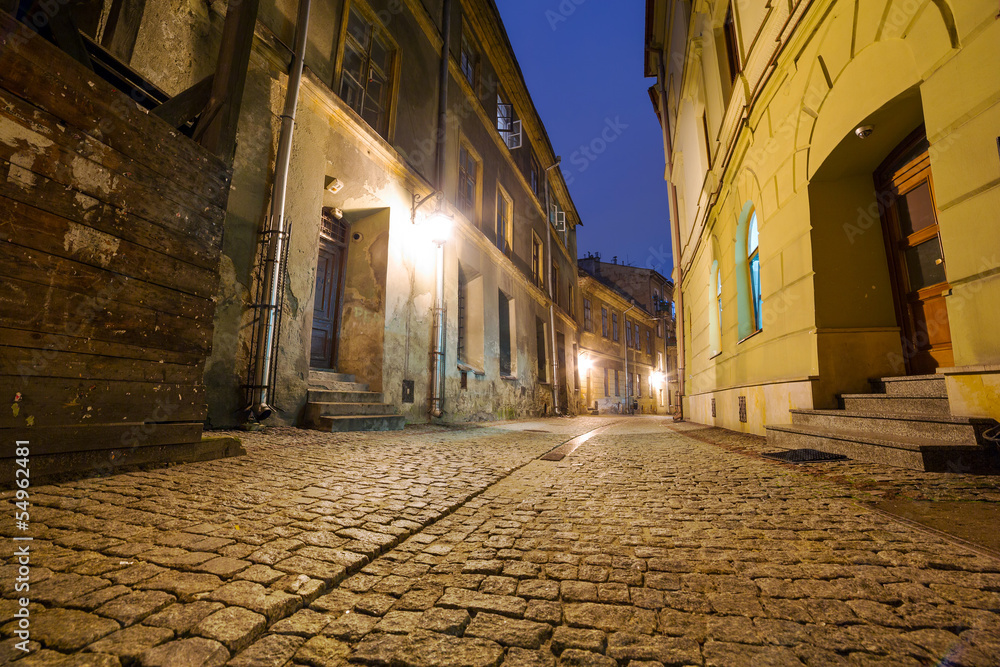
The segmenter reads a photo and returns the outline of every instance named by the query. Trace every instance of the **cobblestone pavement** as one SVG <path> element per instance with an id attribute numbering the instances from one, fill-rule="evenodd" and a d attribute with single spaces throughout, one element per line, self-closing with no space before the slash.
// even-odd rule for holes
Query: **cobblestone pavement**
<path id="1" fill-rule="evenodd" d="M 454 432 L 424 427 L 399 434 L 343 435 L 282 430 L 246 438 L 247 458 L 33 488 L 32 635 L 36 652 L 17 661 L 18 665 L 369 665 L 373 667 L 671 665 L 961 665 L 994 667 L 1000 663 L 1000 563 L 874 513 L 855 502 L 853 488 L 685 436 L 653 418 L 577 418 L 514 423 Z M 538 461 L 540 454 L 599 425 L 607 426 L 561 461 Z M 14 567 L 1 567 L 3 619 L 14 612 Z M 17 657 L 12 621 L 4 625 L 0 661 Z"/>

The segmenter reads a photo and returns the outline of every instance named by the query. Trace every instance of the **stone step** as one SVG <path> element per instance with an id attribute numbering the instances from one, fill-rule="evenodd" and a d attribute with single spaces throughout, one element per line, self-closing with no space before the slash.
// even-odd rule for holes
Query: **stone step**
<path id="1" fill-rule="evenodd" d="M 871 381 L 872 389 L 877 393 L 883 393 L 889 396 L 935 398 L 947 398 L 947 393 L 945 380 L 943 375 L 924 375 L 916 376 L 886 377 Z"/>
<path id="2" fill-rule="evenodd" d="M 323 416 L 319 418 L 317 428 L 321 430 L 335 432 L 358 431 L 379 431 L 402 430 L 407 419 L 401 415 L 356 416 L 351 416 Z"/>
<path id="3" fill-rule="evenodd" d="M 798 449 L 807 448 L 845 455 L 854 460 L 877 463 L 929 472 L 973 472 L 990 470 L 994 462 L 995 454 L 992 449 L 981 445 L 949 442 L 928 438 L 901 437 L 802 425 L 783 425 L 779 426 L 766 426 L 769 445 L 784 449 Z"/>
<path id="4" fill-rule="evenodd" d="M 993 424 L 992 420 L 944 415 L 906 415 L 851 412 L 840 410 L 791 410 L 792 425 L 812 427 L 837 431 L 849 431 L 869 434 L 875 437 L 906 438 L 927 438 L 949 442 L 977 445 L 983 442 L 982 433 Z"/>
<path id="5" fill-rule="evenodd" d="M 354 375 L 338 373 L 331 371 L 327 371 L 312 369 L 309 374 L 309 384 L 310 388 L 322 390 L 365 392 L 369 390 L 369 385 L 365 383 L 357 383 Z"/>
<path id="6" fill-rule="evenodd" d="M 394 416 L 399 413 L 394 405 L 383 403 L 323 403 L 311 402 L 306 404 L 306 418 L 314 421 L 323 416 L 348 416 L 352 415 L 359 416 L 382 415 Z"/>
<path id="7" fill-rule="evenodd" d="M 850 412 L 910 415 L 914 414 L 923 415 L 950 416 L 950 407 L 948 399 L 943 397 L 916 397 L 890 396 L 883 394 L 845 394 L 840 397 L 841 407 Z"/>
<path id="8" fill-rule="evenodd" d="M 384 400 L 382 392 L 333 390 L 318 390 L 310 389 L 307 394 L 307 402 L 312 403 L 383 403 Z"/>

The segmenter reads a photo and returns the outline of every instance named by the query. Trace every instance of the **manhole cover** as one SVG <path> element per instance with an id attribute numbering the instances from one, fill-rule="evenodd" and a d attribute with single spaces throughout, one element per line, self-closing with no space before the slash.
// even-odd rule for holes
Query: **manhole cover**
<path id="1" fill-rule="evenodd" d="M 768 453 L 763 454 L 764 457 L 785 462 L 798 463 L 847 460 L 847 456 L 839 454 L 825 452 L 812 449 L 797 449 L 787 451 Z"/>

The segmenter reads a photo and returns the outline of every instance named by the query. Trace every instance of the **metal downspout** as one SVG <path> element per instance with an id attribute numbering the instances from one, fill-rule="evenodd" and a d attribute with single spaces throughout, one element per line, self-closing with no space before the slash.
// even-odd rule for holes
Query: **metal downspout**
<path id="1" fill-rule="evenodd" d="M 548 173 L 561 164 L 561 158 L 557 157 L 556 162 L 545 170 L 546 201 L 546 225 L 547 235 L 546 240 L 548 261 L 547 278 L 549 299 L 550 341 L 552 356 L 551 364 L 552 368 L 552 390 L 554 414 L 559 415 L 560 413 L 558 398 L 558 366 L 555 325 L 554 302 L 554 287 L 552 283 L 552 266 L 553 262 L 552 251 L 552 237 L 551 230 L 552 226 L 550 196 Z"/>
<path id="2" fill-rule="evenodd" d="M 432 377 L 432 397 L 430 415 L 437 419 L 445 414 L 443 409 L 445 374 L 445 334 L 444 281 L 444 244 L 438 244 L 436 248 L 436 285 L 434 315 L 434 339 Z M 452 15 L 452 0 L 444 0 L 442 23 L 443 39 L 439 77 L 439 107 L 437 137 L 437 165 L 436 182 L 438 191 L 442 192 L 444 188 L 446 161 L 446 146 L 450 52 Z"/>
<path id="3" fill-rule="evenodd" d="M 629 347 L 627 342 L 629 337 L 628 333 L 622 337 L 622 343 L 624 347 L 624 363 L 625 385 L 625 397 L 626 411 L 631 415 L 631 404 L 629 388 L 630 380 L 628 368 L 628 359 Z M 628 312 L 635 308 L 634 302 L 630 307 L 623 312 L 622 319 L 622 324 L 624 328 L 628 328 L 626 316 Z"/>
<path id="4" fill-rule="evenodd" d="M 683 271 L 680 247 L 680 223 L 679 219 L 676 187 L 672 181 L 673 174 L 672 145 L 670 134 L 665 87 L 666 80 L 665 53 L 661 50 L 657 59 L 658 69 L 658 91 L 660 103 L 662 129 L 667 171 L 670 175 L 669 196 L 668 200 L 670 209 L 669 213 L 671 228 L 674 282 L 673 297 L 675 305 L 675 336 L 677 343 L 677 369 L 679 393 L 678 401 L 680 420 L 683 420 L 683 400 L 685 393 L 685 352 L 684 329 L 684 307 L 682 287 Z M 669 393 L 669 379 L 667 385 Z"/>
<path id="5" fill-rule="evenodd" d="M 267 289 L 267 300 L 261 316 L 265 318 L 264 325 L 260 327 L 256 344 L 257 354 L 255 360 L 255 386 L 251 408 L 258 419 L 266 419 L 272 412 L 268 395 L 271 378 L 271 368 L 276 345 L 275 330 L 280 300 L 278 292 L 284 267 L 278 265 L 284 255 L 285 207 L 288 175 L 296 110 L 302 76 L 310 10 L 310 0 L 300 0 L 299 4 L 293 57 L 289 72 L 289 78 L 275 163 L 275 172 L 270 211 L 270 223 L 268 231 L 265 282 Z"/>

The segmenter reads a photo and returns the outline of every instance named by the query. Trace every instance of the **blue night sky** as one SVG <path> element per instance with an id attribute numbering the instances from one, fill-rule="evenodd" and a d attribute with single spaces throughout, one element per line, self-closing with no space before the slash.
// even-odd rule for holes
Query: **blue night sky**
<path id="1" fill-rule="evenodd" d="M 656 80 L 643 78 L 645 2 L 639 0 L 496 0 L 525 79 L 557 154 L 562 156 L 562 169 L 584 226 L 578 229 L 578 249 L 581 256 L 599 251 L 604 262 L 615 256 L 636 266 L 653 268 L 669 278 L 671 269 L 667 184 L 663 179 L 664 163 L 661 134 L 647 90 Z"/>

